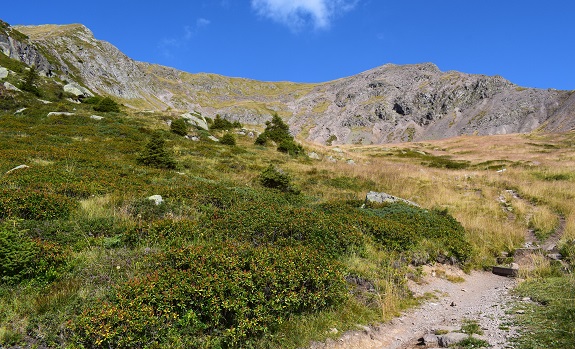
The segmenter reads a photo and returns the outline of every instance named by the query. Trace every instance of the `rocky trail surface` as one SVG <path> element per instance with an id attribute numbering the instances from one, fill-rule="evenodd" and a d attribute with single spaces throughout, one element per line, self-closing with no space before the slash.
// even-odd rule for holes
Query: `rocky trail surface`
<path id="1" fill-rule="evenodd" d="M 309 349 L 408 349 L 449 347 L 448 339 L 466 335 L 459 333 L 463 324 L 467 321 L 477 322 L 483 332 L 481 339 L 489 343 L 489 348 L 496 349 L 509 348 L 509 339 L 518 333 L 510 326 L 513 306 L 512 302 L 531 300 L 527 299 L 515 299 L 510 291 L 517 285 L 519 279 L 496 275 L 490 272 L 476 271 L 466 274 L 455 268 L 443 265 L 435 266 L 424 266 L 424 277 L 417 283 L 410 281 L 410 288 L 415 297 L 432 297 L 419 307 L 408 311 L 388 323 L 370 327 L 357 325 L 360 330 L 346 332 L 338 340 L 328 340 L 322 343 L 313 343 Z M 564 216 L 559 216 L 559 223 L 552 235 L 541 241 L 537 238 L 532 230 L 526 230 L 525 246 L 515 251 L 513 261 L 518 268 L 527 270 L 532 267 L 530 260 L 534 255 L 541 255 L 551 259 L 561 259 L 556 247 L 564 232 L 566 223 Z M 516 199 L 526 201 L 516 193 L 510 190 L 511 195 Z M 449 333 L 448 337 L 434 334 Z M 462 282 L 453 282 L 448 280 L 465 280 Z"/>
<path id="2" fill-rule="evenodd" d="M 510 309 L 513 298 L 509 291 L 516 285 L 516 279 L 498 276 L 488 272 L 476 271 L 469 274 L 442 266 L 437 270 L 426 265 L 426 275 L 420 283 L 411 283 L 410 287 L 416 296 L 433 294 L 433 298 L 419 307 L 406 312 L 388 323 L 372 327 L 364 327 L 359 331 L 346 332 L 341 338 L 311 345 L 310 349 L 405 349 L 442 347 L 434 333 L 443 333 L 448 332 L 456 336 L 466 320 L 477 322 L 483 331 L 482 339 L 488 342 L 491 348 L 506 348 L 507 339 L 515 333 L 509 329 L 506 310 Z M 462 277 L 466 280 L 462 282 L 452 282 L 447 280 L 446 276 L 452 279 Z M 426 336 L 427 343 L 423 344 L 419 339 L 429 334 L 433 336 Z"/>

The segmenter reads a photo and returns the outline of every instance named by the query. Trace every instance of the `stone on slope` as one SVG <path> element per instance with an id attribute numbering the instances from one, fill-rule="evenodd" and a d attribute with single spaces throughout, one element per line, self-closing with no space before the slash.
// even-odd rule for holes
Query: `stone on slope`
<path id="1" fill-rule="evenodd" d="M 92 115 L 91 114 L 90 119 L 96 120 L 100 120 L 104 119 L 104 117 L 96 115 Z"/>
<path id="2" fill-rule="evenodd" d="M 18 170 L 23 169 L 29 168 L 29 166 L 25 165 L 21 165 L 17 166 L 11 169 L 4 174 L 8 174 L 10 173 Z"/>
<path id="3" fill-rule="evenodd" d="M 8 90 L 20 92 L 23 92 L 20 89 L 8 82 L 4 82 L 4 87 Z"/>
<path id="4" fill-rule="evenodd" d="M 401 198 L 382 192 L 377 192 L 371 191 L 367 193 L 366 198 L 366 203 L 393 203 L 402 202 L 413 206 L 420 207 L 419 205 L 411 201 Z"/>
<path id="5" fill-rule="evenodd" d="M 64 92 L 72 94 L 77 97 L 93 97 L 94 95 L 86 88 L 75 83 L 70 83 L 66 85 L 65 84 L 64 88 Z"/>
<path id="6" fill-rule="evenodd" d="M 163 203 L 164 200 L 163 199 L 161 195 L 153 195 L 149 197 L 148 196 L 148 200 L 153 201 L 156 206 L 157 206 Z"/>
<path id="7" fill-rule="evenodd" d="M 75 113 L 67 112 L 49 112 L 47 115 L 48 117 L 53 116 L 71 116 L 75 115 Z"/>
<path id="8" fill-rule="evenodd" d="M 7 77 L 8 75 L 8 69 L 3 67 L 0 67 L 0 79 L 3 79 Z"/>
<path id="9" fill-rule="evenodd" d="M 464 333 L 455 332 L 451 332 L 438 337 L 440 346 L 446 348 L 458 343 L 464 340 L 469 337 L 468 335 Z"/>
<path id="10" fill-rule="evenodd" d="M 207 122 L 203 116 L 199 115 L 195 115 L 191 113 L 186 113 L 181 115 L 182 119 L 183 118 L 189 123 L 200 128 L 205 130 L 209 130 L 209 128 Z"/>

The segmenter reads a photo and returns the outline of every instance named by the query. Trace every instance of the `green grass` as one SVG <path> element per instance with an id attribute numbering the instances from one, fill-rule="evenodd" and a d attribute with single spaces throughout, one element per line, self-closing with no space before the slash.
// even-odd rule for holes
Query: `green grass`
<path id="1" fill-rule="evenodd" d="M 575 280 L 571 274 L 570 276 L 535 279 L 526 281 L 517 288 L 517 292 L 520 297 L 530 297 L 534 302 L 524 302 L 517 305 L 517 310 L 522 310 L 523 314 L 516 315 L 516 321 L 520 331 L 520 335 L 514 342 L 515 347 L 519 349 L 529 349 L 542 348 L 555 349 L 572 347 L 575 336 L 575 294 Z"/>

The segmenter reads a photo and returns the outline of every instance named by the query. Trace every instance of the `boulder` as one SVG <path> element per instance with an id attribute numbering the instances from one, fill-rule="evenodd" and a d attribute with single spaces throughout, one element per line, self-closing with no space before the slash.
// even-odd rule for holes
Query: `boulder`
<path id="1" fill-rule="evenodd" d="M 438 339 L 440 346 L 446 348 L 458 343 L 464 340 L 469 337 L 468 335 L 464 333 L 455 332 L 452 332 L 448 333 L 438 337 Z"/>
<path id="2" fill-rule="evenodd" d="M 4 174 L 8 174 L 10 173 L 18 170 L 23 169 L 29 168 L 29 166 L 25 165 L 21 165 L 17 166 L 11 169 Z"/>
<path id="3" fill-rule="evenodd" d="M 416 207 L 420 207 L 419 205 L 411 201 L 390 195 L 386 193 L 382 192 L 377 192 L 371 191 L 367 193 L 366 198 L 366 203 L 395 203 L 400 202 L 408 204 Z"/>
<path id="4" fill-rule="evenodd" d="M 8 69 L 3 67 L 0 67 L 0 79 L 3 79 L 7 77 L 8 75 Z"/>
<path id="5" fill-rule="evenodd" d="M 148 200 L 153 201 L 156 206 L 157 206 L 163 203 L 164 201 L 161 195 L 153 195 L 149 197 L 148 196 Z"/>
<path id="6" fill-rule="evenodd" d="M 215 142 L 219 142 L 220 140 L 217 138 L 213 136 L 210 136 L 207 138 Z"/>
<path id="7" fill-rule="evenodd" d="M 4 87 L 8 90 L 20 92 L 23 92 L 20 89 L 8 82 L 4 82 Z"/>
<path id="8" fill-rule="evenodd" d="M 90 119 L 97 120 L 102 120 L 104 117 L 96 115 L 92 115 L 91 114 Z"/>
<path id="9" fill-rule="evenodd" d="M 75 115 L 75 113 L 67 112 L 49 112 L 47 115 L 48 117 L 53 116 L 71 116 Z"/>
<path id="10" fill-rule="evenodd" d="M 204 117 L 199 114 L 186 113 L 181 115 L 182 119 L 183 118 L 189 123 L 195 126 L 205 130 L 209 130 L 209 128 L 207 122 Z"/>
<path id="11" fill-rule="evenodd" d="M 434 334 L 429 333 L 427 334 L 426 334 L 421 338 L 419 340 L 422 344 L 423 345 L 428 347 L 432 346 L 437 347 L 439 346 L 439 338 L 438 336 Z"/>
<path id="12" fill-rule="evenodd" d="M 308 155 L 308 156 L 310 159 L 319 160 L 320 158 L 320 156 L 315 152 L 310 152 Z"/>
<path id="13" fill-rule="evenodd" d="M 70 83 L 66 85 L 65 84 L 64 88 L 64 92 L 72 94 L 77 97 L 82 97 L 84 98 L 89 97 L 93 97 L 94 95 L 86 88 L 75 83 Z"/>

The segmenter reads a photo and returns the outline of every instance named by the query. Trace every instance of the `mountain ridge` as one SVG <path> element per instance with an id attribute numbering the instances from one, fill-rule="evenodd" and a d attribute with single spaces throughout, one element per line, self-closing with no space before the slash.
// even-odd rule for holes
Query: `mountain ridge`
<path id="1" fill-rule="evenodd" d="M 169 67 L 133 60 L 110 43 L 96 39 L 88 28 L 80 24 L 62 25 L 19 26 L 13 27 L 28 37 L 28 42 L 50 57 L 50 64 L 62 73 L 62 79 L 71 79 L 81 83 L 96 93 L 113 96 L 126 105 L 135 109 L 197 111 L 209 117 L 219 114 L 226 119 L 247 124 L 263 124 L 275 112 L 286 120 L 294 134 L 313 142 L 335 144 L 341 143 L 374 144 L 444 138 L 461 135 L 480 135 L 530 132 L 539 129 L 555 132 L 562 132 L 575 128 L 575 98 L 570 91 L 536 89 L 520 87 L 499 76 L 468 74 L 455 71 L 442 72 L 432 63 L 405 65 L 386 64 L 352 76 L 321 83 L 266 82 L 243 78 L 234 78 L 208 73 L 192 74 Z"/>

